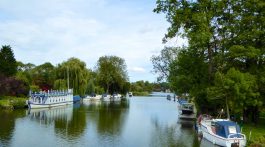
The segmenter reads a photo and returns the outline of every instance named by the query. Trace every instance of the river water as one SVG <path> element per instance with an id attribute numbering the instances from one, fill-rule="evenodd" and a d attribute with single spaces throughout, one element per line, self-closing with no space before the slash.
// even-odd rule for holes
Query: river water
<path id="1" fill-rule="evenodd" d="M 172 101 L 168 101 L 165 97 L 151 96 L 153 97 L 132 97 L 127 101 L 111 103 L 109 102 L 93 102 L 85 101 L 82 103 L 49 109 L 31 110 L 0 111 L 0 147 L 47 147 L 51 146 L 68 147 L 98 146 L 129 147 L 156 147 L 172 146 L 187 147 L 208 146 L 212 146 L 208 141 L 199 141 L 193 126 L 193 122 L 182 121 L 178 119 L 178 111 L 176 102 Z"/>

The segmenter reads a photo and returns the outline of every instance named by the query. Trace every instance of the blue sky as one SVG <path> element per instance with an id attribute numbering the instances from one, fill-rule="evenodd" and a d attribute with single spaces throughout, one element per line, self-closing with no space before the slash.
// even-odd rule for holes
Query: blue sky
<path id="1" fill-rule="evenodd" d="M 156 0 L 47 0 L 43 1 L 35 0 L 0 0 L 0 45 L 11 45 L 16 59 L 25 63 L 32 63 L 36 65 L 42 64 L 46 62 L 51 62 L 54 66 L 72 57 L 76 57 L 87 63 L 87 68 L 94 69 L 98 58 L 105 55 L 115 55 L 125 59 L 129 75 L 130 81 L 147 80 L 151 82 L 156 81 L 156 76 L 152 72 L 152 64 L 150 61 L 151 55 L 157 55 L 165 45 L 182 45 L 186 42 L 179 38 L 173 40 L 166 44 L 162 44 L 162 39 L 169 25 L 166 21 L 165 16 L 161 14 L 156 14 L 151 11 L 155 8 Z"/>

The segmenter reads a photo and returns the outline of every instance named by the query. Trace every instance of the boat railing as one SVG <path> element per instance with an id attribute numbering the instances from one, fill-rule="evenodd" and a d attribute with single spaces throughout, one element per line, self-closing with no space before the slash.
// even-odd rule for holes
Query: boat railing
<path id="1" fill-rule="evenodd" d="M 239 133 L 233 133 L 228 135 L 228 139 L 239 138 L 244 138 L 245 139 L 246 138 L 245 134 Z"/>

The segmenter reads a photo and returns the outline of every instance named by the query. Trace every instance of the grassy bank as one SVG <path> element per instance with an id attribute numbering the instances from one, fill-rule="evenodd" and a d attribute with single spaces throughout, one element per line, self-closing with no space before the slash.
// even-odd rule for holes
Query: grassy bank
<path id="1" fill-rule="evenodd" d="M 149 92 L 143 91 L 145 92 L 133 92 L 133 95 L 136 96 L 149 96 Z"/>
<path id="2" fill-rule="evenodd" d="M 248 146 L 255 147 L 265 147 L 265 118 L 262 118 L 260 121 L 260 123 L 255 125 L 256 124 L 244 124 L 242 128 L 242 131 L 247 137 Z"/>
<path id="3" fill-rule="evenodd" d="M 0 97 L 0 109 L 18 109 L 25 108 L 26 104 L 26 100 L 29 98 L 21 97 L 16 97 L 6 96 L 2 96 L 4 97 Z"/>

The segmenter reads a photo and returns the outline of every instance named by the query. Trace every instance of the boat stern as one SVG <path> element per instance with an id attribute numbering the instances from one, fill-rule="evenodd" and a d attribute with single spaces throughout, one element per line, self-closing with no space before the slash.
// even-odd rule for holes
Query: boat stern
<path id="1" fill-rule="evenodd" d="M 246 145 L 246 139 L 231 139 L 227 141 L 226 144 L 227 147 L 245 147 Z"/>

